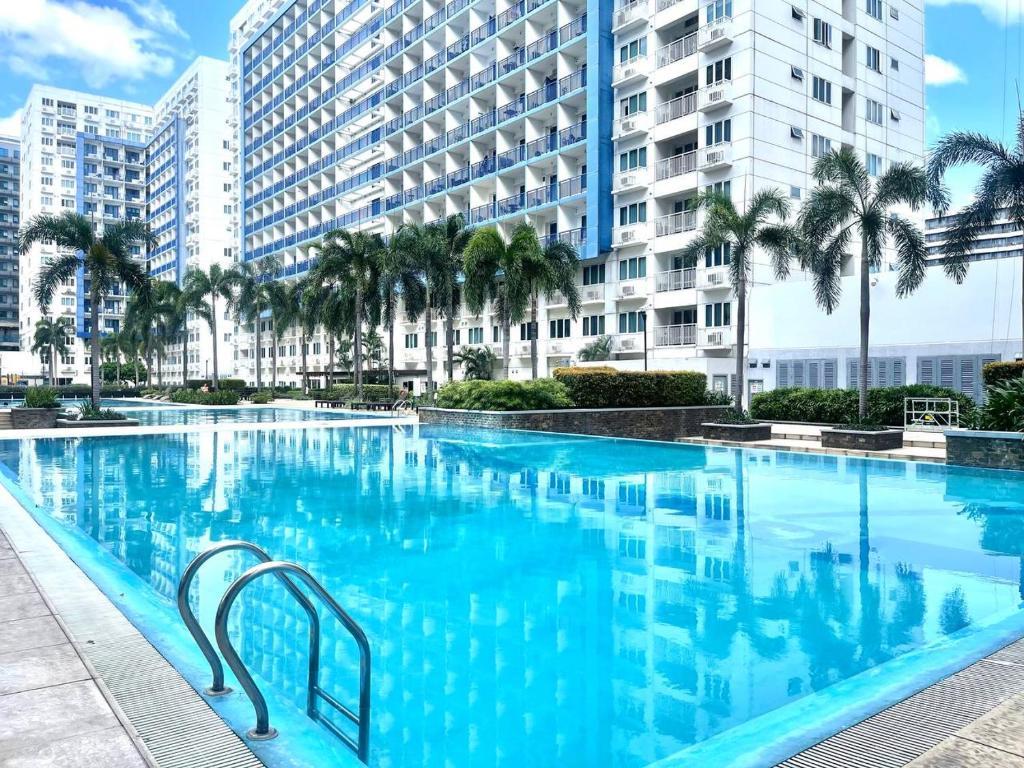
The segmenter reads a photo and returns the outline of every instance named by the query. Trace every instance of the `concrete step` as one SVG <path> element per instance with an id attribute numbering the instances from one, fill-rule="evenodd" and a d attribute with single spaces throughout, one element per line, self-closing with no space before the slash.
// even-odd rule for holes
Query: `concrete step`
<path id="1" fill-rule="evenodd" d="M 9 410 L 0 410 L 0 430 L 12 429 L 11 415 Z"/>

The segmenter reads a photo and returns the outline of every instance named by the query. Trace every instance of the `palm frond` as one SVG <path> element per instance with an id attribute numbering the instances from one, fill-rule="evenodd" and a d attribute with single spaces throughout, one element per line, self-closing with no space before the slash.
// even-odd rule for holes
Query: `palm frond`
<path id="1" fill-rule="evenodd" d="M 41 270 L 33 287 L 34 298 L 42 312 L 47 312 L 50 303 L 57 288 L 76 275 L 83 262 L 77 255 L 66 253 L 58 256 Z"/>
<path id="2" fill-rule="evenodd" d="M 906 205 L 916 211 L 928 200 L 928 180 L 926 172 L 921 167 L 911 163 L 898 162 L 890 165 L 877 180 L 875 191 L 875 206 L 886 210 L 896 205 Z"/>
<path id="3" fill-rule="evenodd" d="M 896 263 L 898 274 L 896 289 L 897 296 L 902 298 L 914 292 L 923 282 L 926 275 L 928 259 L 927 248 L 924 238 L 917 226 L 903 217 L 893 214 L 887 220 L 887 232 L 896 249 Z"/>

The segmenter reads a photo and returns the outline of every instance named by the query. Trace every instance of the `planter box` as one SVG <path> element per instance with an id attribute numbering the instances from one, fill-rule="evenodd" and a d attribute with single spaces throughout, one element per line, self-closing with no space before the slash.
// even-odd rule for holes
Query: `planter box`
<path id="1" fill-rule="evenodd" d="M 1001 469 L 1024 470 L 1024 433 L 958 430 L 946 431 L 946 464 L 974 467 Z"/>
<path id="2" fill-rule="evenodd" d="M 66 419 L 56 419 L 56 428 L 81 429 L 97 428 L 120 427 L 134 427 L 139 426 L 140 422 L 134 419 L 112 420 L 88 420 Z"/>
<path id="3" fill-rule="evenodd" d="M 903 431 L 898 429 L 891 429 L 875 431 L 866 431 L 850 429 L 840 429 L 835 428 L 821 430 L 821 445 L 825 448 L 855 450 L 882 451 L 899 449 L 903 447 Z"/>
<path id="4" fill-rule="evenodd" d="M 746 442 L 770 440 L 772 436 L 772 425 L 767 423 L 745 424 L 713 423 L 705 423 L 701 425 L 703 438 L 710 439 L 737 442 Z"/>
<path id="5" fill-rule="evenodd" d="M 57 417 L 61 413 L 61 408 L 31 408 L 15 407 L 10 410 L 12 429 L 43 429 L 54 428 Z"/>

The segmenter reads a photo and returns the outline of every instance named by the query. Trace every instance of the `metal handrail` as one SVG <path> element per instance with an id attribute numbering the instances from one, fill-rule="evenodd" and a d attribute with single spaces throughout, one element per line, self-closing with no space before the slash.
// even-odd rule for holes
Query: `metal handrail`
<path id="1" fill-rule="evenodd" d="M 268 708 L 264 698 L 231 642 L 227 625 L 231 607 L 242 590 L 251 582 L 268 573 L 277 575 L 289 583 L 288 577 L 293 576 L 302 580 L 330 610 L 356 642 L 360 655 L 358 715 L 319 687 L 319 655 L 311 652 L 307 712 L 310 718 L 321 723 L 353 750 L 364 764 L 368 763 L 369 750 L 370 684 L 371 661 L 369 643 L 360 625 L 341 607 L 309 572 L 296 564 L 282 561 L 271 561 L 254 566 L 243 573 L 229 586 L 218 607 L 215 620 L 215 635 L 218 647 L 254 707 L 257 723 L 247 734 L 250 739 L 270 739 L 277 735 L 276 730 L 270 727 Z M 331 721 L 323 716 L 316 707 L 317 696 L 339 711 L 357 726 L 358 739 L 354 740 Z M 311 627 L 311 648 L 313 635 L 319 640 L 319 627 Z"/>
<path id="2" fill-rule="evenodd" d="M 194 558 L 185 569 L 179 582 L 177 593 L 177 606 L 184 623 L 210 665 L 213 679 L 212 685 L 204 690 L 208 696 L 221 696 L 230 693 L 232 689 L 224 685 L 224 675 L 222 663 L 188 603 L 188 595 L 191 584 L 202 565 L 216 554 L 232 550 L 248 551 L 263 563 L 273 562 L 273 558 L 262 548 L 250 542 L 239 540 L 226 540 L 216 544 Z M 283 573 L 278 576 L 285 587 L 305 610 L 315 632 L 311 632 L 310 658 L 318 658 L 319 648 L 319 617 L 313 604 Z"/>

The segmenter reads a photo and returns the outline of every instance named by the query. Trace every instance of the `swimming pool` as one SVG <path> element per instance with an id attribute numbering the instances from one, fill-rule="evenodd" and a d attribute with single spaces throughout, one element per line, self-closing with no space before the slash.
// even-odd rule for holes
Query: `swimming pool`
<path id="1" fill-rule="evenodd" d="M 129 417 L 139 421 L 141 426 L 194 425 L 227 423 L 236 424 L 253 424 L 260 423 L 325 421 L 380 418 L 391 414 L 376 414 L 328 409 L 309 409 L 267 406 L 253 407 L 240 407 L 220 406 L 216 407 L 176 406 L 161 403 L 139 408 L 132 404 L 113 408 Z"/>
<path id="2" fill-rule="evenodd" d="M 98 542 L 99 556 L 80 563 L 92 574 L 117 572 L 128 580 L 124 596 L 157 636 L 174 614 L 170 604 L 182 567 L 214 540 L 242 537 L 309 568 L 365 628 L 374 652 L 372 766 L 549 766 L 742 765 L 736 747 L 788 737 L 876 703 L 886 686 L 924 684 L 928 672 L 1019 629 L 1024 543 L 1024 473 L 970 471 L 934 465 L 534 434 L 409 426 L 401 429 L 364 427 L 0 442 L 0 458 L 60 541 Z M 274 583 L 261 580 L 247 589 L 236 605 L 231 628 L 243 656 L 271 693 L 271 721 L 304 701 L 305 625 L 301 612 Z M 325 687 L 351 702 L 356 655 L 340 633 L 327 632 L 322 653 Z M 193 603 L 206 623 L 229 580 L 250 562 L 227 554 L 196 583 Z M 196 653 L 183 646 L 170 655 Z"/>

